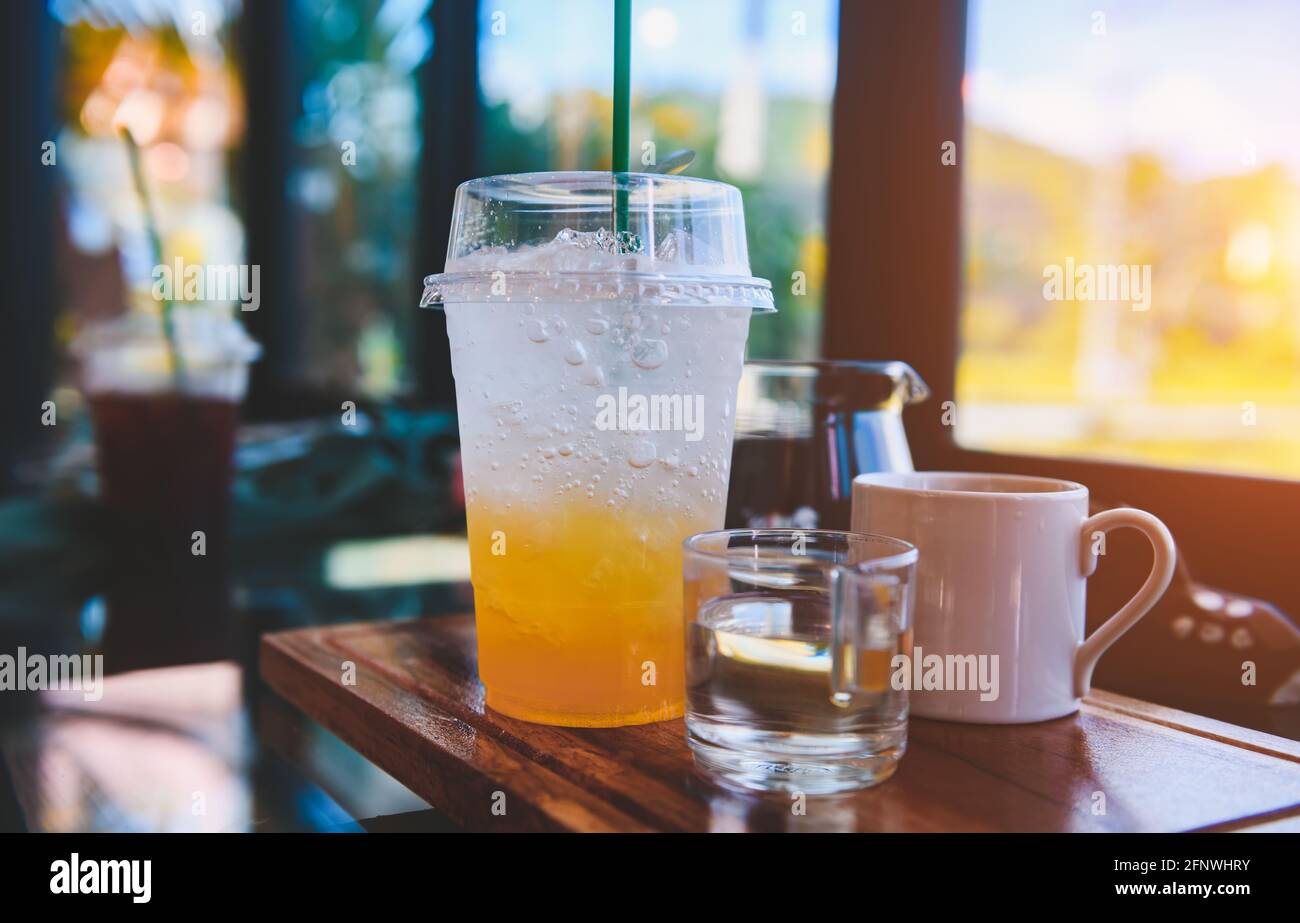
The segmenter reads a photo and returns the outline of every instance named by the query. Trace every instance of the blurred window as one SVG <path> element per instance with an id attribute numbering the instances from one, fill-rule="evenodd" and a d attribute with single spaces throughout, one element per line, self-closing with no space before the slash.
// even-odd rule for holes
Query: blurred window
<path id="1" fill-rule="evenodd" d="M 433 41 L 427 14 L 431 0 L 294 0 L 304 72 L 300 118 L 294 132 L 296 169 L 291 178 L 291 195 L 300 211 L 305 335 L 303 376 L 310 386 L 383 398 L 401 390 L 409 379 L 406 327 L 415 308 L 412 277 L 422 269 L 413 262 L 420 158 L 424 147 L 419 121 L 421 98 L 417 70 L 431 53 Z"/>
<path id="2" fill-rule="evenodd" d="M 127 126 L 142 147 L 142 164 L 160 228 L 164 264 L 240 264 L 246 261 L 245 219 L 231 203 L 244 200 L 234 164 L 244 141 L 247 108 L 238 33 L 243 7 L 238 1 L 54 0 L 50 10 L 63 26 L 61 124 L 58 139 L 67 240 L 59 334 L 62 356 L 81 322 L 122 311 L 132 289 L 148 288 L 153 262 L 119 127 Z M 419 164 L 423 148 L 419 123 L 420 95 L 416 72 L 432 50 L 428 0 L 292 0 L 292 17 L 299 113 L 291 131 L 289 194 L 295 209 L 293 246 L 301 253 L 293 289 L 304 302 L 300 378 L 308 388 L 378 397 L 393 395 L 408 382 L 403 326 L 414 309 L 412 277 Z M 247 167 L 256 171 L 264 161 L 251 151 Z"/>
<path id="3" fill-rule="evenodd" d="M 120 129 L 128 128 L 141 148 L 141 161 L 159 230 L 163 264 L 239 264 L 245 262 L 245 226 L 233 207 L 229 160 L 243 138 L 245 111 L 239 66 L 231 51 L 233 26 L 239 15 L 239 3 L 210 0 L 187 4 L 53 0 L 49 11 L 62 26 L 60 94 L 56 143 L 63 225 L 57 283 L 62 302 L 57 337 L 63 385 L 71 381 L 67 350 L 81 323 L 122 313 L 135 292 L 149 292 L 154 261 Z"/>
<path id="4" fill-rule="evenodd" d="M 1300 7 L 1285 0 L 1247 0 L 1229 5 L 1206 0 L 1099 7 L 1083 0 L 1036 5 L 1003 0 L 972 0 L 966 81 L 965 200 L 966 289 L 957 380 L 957 437 L 962 446 L 1018 453 L 1077 456 L 1300 478 L 1300 124 L 1295 117 L 1300 84 L 1293 37 L 1300 28 Z"/>
<path id="5" fill-rule="evenodd" d="M 744 195 L 752 272 L 773 282 L 779 313 L 750 326 L 750 356 L 805 358 L 818 355 L 826 244 L 825 215 L 832 96 L 835 82 L 838 8 L 836 0 L 644 0 L 635 4 L 632 58 L 632 169 L 641 169 L 685 147 L 697 152 L 687 174 L 726 181 L 739 187 Z M 610 169 L 613 5 L 603 0 L 488 0 L 480 4 L 479 45 L 480 79 L 485 108 L 482 174 L 546 170 L 605 170 Z"/>
<path id="6" fill-rule="evenodd" d="M 142 146 L 144 169 L 161 232 L 164 263 L 242 264 L 249 259 L 247 225 L 266 204 L 247 201 L 239 161 L 253 172 L 284 160 L 245 149 L 250 105 L 241 31 L 250 28 L 250 8 L 237 0 L 50 0 L 50 11 L 62 26 L 59 157 L 66 245 L 60 260 L 60 361 L 68 384 L 67 346 L 83 321 L 123 311 L 133 288 L 148 288 L 153 260 L 118 127 L 127 124 Z M 302 304 L 292 375 L 312 392 L 384 397 L 404 392 L 413 380 L 413 280 L 427 269 L 415 254 L 421 167 L 458 139 L 421 137 L 422 94 L 435 44 L 430 0 L 290 0 L 292 66 L 283 70 L 298 103 L 286 126 L 295 274 L 290 291 Z M 834 0 L 720 0 L 708 4 L 644 0 L 634 6 L 633 91 L 633 168 L 688 147 L 697 155 L 688 173 L 733 182 L 745 193 L 752 272 L 772 280 L 781 312 L 754 325 L 749 348 L 754 356 L 812 357 L 819 353 L 831 99 L 835 80 L 838 7 Z M 478 174 L 554 169 L 609 169 L 612 7 L 606 0 L 495 0 L 479 4 L 479 72 L 483 106 Z"/>

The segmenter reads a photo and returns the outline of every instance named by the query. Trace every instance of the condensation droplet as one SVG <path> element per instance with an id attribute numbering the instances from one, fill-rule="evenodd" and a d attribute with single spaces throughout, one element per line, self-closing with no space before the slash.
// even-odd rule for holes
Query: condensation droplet
<path id="1" fill-rule="evenodd" d="M 654 462 L 657 454 L 655 445 L 652 441 L 642 439 L 633 443 L 628 452 L 628 463 L 635 468 L 646 468 Z"/>
<path id="2" fill-rule="evenodd" d="M 651 339 L 643 339 L 633 348 L 632 357 L 633 364 L 642 369 L 650 370 L 660 367 L 668 358 L 668 346 L 665 340 Z"/>
<path id="3" fill-rule="evenodd" d="M 606 319 L 599 317 L 590 317 L 585 322 L 585 327 L 587 331 L 593 335 L 602 335 L 608 331 L 609 327 L 609 323 Z"/>
<path id="4" fill-rule="evenodd" d="M 587 358 L 586 350 L 581 342 L 577 340 L 571 340 L 564 354 L 564 360 L 569 364 L 575 366 L 579 366 L 585 363 Z"/>
<path id="5" fill-rule="evenodd" d="M 549 338 L 550 334 L 545 324 L 540 320 L 536 318 L 529 318 L 525 325 L 526 332 L 529 340 L 535 343 L 545 343 Z"/>

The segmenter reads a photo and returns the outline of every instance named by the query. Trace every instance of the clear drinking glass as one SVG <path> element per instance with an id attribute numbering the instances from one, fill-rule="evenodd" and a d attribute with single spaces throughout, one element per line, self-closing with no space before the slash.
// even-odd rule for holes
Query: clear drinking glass
<path id="1" fill-rule="evenodd" d="M 917 549 L 902 540 L 862 533 L 787 530 L 735 531 L 701 533 L 686 540 L 683 569 L 686 618 L 686 733 L 698 767 L 723 781 L 761 790 L 827 793 L 871 786 L 890 777 L 905 749 L 908 697 L 890 682 L 896 655 L 911 655 L 911 618 Z"/>

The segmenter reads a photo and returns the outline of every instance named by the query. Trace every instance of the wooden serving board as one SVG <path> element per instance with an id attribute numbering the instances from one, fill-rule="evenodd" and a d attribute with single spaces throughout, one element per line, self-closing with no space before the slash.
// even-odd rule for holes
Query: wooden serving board
<path id="1" fill-rule="evenodd" d="M 801 805 L 788 795 L 749 795 L 720 788 L 695 774 L 681 720 L 621 729 L 568 729 L 529 724 L 487 710 L 476 672 L 474 626 L 471 614 L 399 622 L 380 622 L 295 630 L 263 637 L 260 672 L 268 685 L 464 828 L 475 830 L 656 831 L 1150 831 L 1294 829 L 1300 819 L 1300 743 L 1100 691 L 1091 694 L 1078 715 L 1033 725 L 981 726 L 912 719 L 908 751 L 894 777 L 876 788 L 842 796 L 808 797 Z"/>

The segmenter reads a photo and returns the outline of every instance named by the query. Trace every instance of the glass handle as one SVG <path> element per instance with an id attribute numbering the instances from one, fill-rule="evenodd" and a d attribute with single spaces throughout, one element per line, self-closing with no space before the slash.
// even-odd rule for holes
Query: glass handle
<path id="1" fill-rule="evenodd" d="M 859 687 L 859 637 L 861 621 L 859 611 L 859 596 L 852 571 L 843 567 L 836 567 L 831 574 L 831 663 L 830 682 L 833 699 L 848 698 Z"/>
<path id="2" fill-rule="evenodd" d="M 910 626 L 911 595 L 910 590 L 912 567 L 903 572 L 865 574 L 851 567 L 836 567 L 831 574 L 831 662 L 830 681 L 833 699 L 839 704 L 846 704 L 848 696 L 885 694 L 891 691 L 891 677 L 900 641 Z"/>

